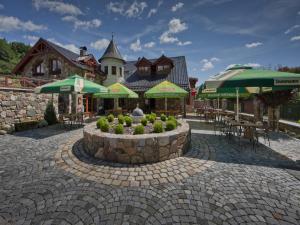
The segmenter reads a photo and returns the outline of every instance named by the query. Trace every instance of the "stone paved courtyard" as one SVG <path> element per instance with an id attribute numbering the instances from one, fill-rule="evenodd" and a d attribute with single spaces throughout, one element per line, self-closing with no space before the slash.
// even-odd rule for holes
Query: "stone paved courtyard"
<path id="1" fill-rule="evenodd" d="M 53 224 L 57 225 L 62 224 L 300 224 L 300 180 L 296 178 L 299 173 L 299 165 L 278 152 L 261 145 L 254 151 L 249 143 L 243 143 L 243 148 L 239 148 L 235 142 L 216 136 L 211 132 L 203 130 L 195 130 L 192 136 L 191 150 L 183 157 L 149 165 L 133 166 L 109 163 L 99 160 L 92 159 L 82 151 L 82 129 L 64 132 L 57 127 L 49 127 L 0 137 L 0 224 Z"/>

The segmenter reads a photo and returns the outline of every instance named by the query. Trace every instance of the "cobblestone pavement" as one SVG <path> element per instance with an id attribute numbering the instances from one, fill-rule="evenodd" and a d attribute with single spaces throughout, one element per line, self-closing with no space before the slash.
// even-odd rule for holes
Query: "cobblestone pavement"
<path id="1" fill-rule="evenodd" d="M 126 166 L 91 159 L 82 152 L 81 145 L 82 129 L 62 133 L 55 127 L 51 127 L 19 133 L 15 136 L 11 135 L 0 136 L 0 224 L 53 224 L 57 225 L 70 224 L 300 224 L 300 181 L 285 170 L 285 165 L 293 170 L 295 165 L 267 147 L 259 147 L 256 152 L 245 143 L 242 149 L 236 147 L 236 143 L 230 142 L 223 138 L 205 132 L 192 134 L 192 142 L 191 149 L 187 155 L 177 159 L 151 165 L 133 166 Z"/>

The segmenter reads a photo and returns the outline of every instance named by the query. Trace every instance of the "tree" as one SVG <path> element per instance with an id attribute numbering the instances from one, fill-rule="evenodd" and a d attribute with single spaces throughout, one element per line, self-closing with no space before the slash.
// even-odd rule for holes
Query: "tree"
<path id="1" fill-rule="evenodd" d="M 55 108 L 52 101 L 49 101 L 46 108 L 44 115 L 44 119 L 48 122 L 49 125 L 56 124 L 57 122 L 57 120 Z"/>

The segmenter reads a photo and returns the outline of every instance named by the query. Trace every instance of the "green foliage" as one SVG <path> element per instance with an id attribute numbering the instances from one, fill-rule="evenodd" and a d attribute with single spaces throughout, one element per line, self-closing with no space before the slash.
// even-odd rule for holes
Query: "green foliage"
<path id="1" fill-rule="evenodd" d="M 153 132 L 156 133 L 162 133 L 163 131 L 163 126 L 162 122 L 158 121 L 156 121 L 153 126 Z"/>
<path id="2" fill-rule="evenodd" d="M 148 121 L 146 118 L 142 118 L 141 120 L 141 124 L 144 126 L 146 126 Z"/>
<path id="3" fill-rule="evenodd" d="M 174 121 L 177 127 L 178 123 L 175 117 L 173 116 L 169 116 L 168 119 L 168 121 Z"/>
<path id="4" fill-rule="evenodd" d="M 145 117 L 149 122 L 149 119 L 151 115 L 150 114 L 146 114 Z"/>
<path id="5" fill-rule="evenodd" d="M 131 127 L 133 121 L 131 117 L 129 116 L 125 116 L 124 120 L 125 118 L 125 122 L 127 127 Z"/>
<path id="6" fill-rule="evenodd" d="M 116 125 L 114 130 L 115 132 L 115 134 L 123 134 L 124 132 L 124 128 L 122 124 L 117 124 L 119 125 Z"/>
<path id="7" fill-rule="evenodd" d="M 124 124 L 124 117 L 121 113 L 119 116 L 118 114 L 118 120 L 119 124 Z"/>
<path id="8" fill-rule="evenodd" d="M 143 125 L 139 125 L 135 127 L 134 131 L 134 135 L 143 134 L 144 134 L 144 126 Z M 147 120 L 146 121 L 147 123 Z"/>
<path id="9" fill-rule="evenodd" d="M 52 101 L 49 101 L 46 108 L 44 115 L 44 119 L 46 120 L 49 125 L 56 124 L 57 122 L 57 120 L 55 108 Z"/>
<path id="10" fill-rule="evenodd" d="M 162 114 L 160 115 L 161 121 L 166 121 L 166 115 L 165 114 Z"/>
<path id="11" fill-rule="evenodd" d="M 109 130 L 109 124 L 106 118 L 105 117 L 101 117 L 96 123 L 97 128 L 101 130 L 103 132 L 108 132 Z"/>
<path id="12" fill-rule="evenodd" d="M 168 120 L 166 123 L 166 129 L 165 127 L 166 131 L 170 131 L 175 129 L 177 125 L 175 121 L 173 120 Z"/>
<path id="13" fill-rule="evenodd" d="M 155 112 L 154 114 L 152 111 L 151 116 L 154 117 L 156 119 L 157 116 Z"/>
<path id="14" fill-rule="evenodd" d="M 30 48 L 30 46 L 19 42 L 14 42 L 10 43 L 5 40 L 0 38 L 0 73 L 11 73 L 12 70 Z"/>
<path id="15" fill-rule="evenodd" d="M 156 117 L 155 117 L 152 115 L 150 115 L 149 120 L 150 123 L 154 123 L 155 121 Z"/>
<path id="16" fill-rule="evenodd" d="M 300 120 L 298 120 L 299 125 L 300 124 Z"/>
<path id="17" fill-rule="evenodd" d="M 114 120 L 114 115 L 113 114 L 109 114 L 107 117 L 108 122 L 113 122 Z"/>

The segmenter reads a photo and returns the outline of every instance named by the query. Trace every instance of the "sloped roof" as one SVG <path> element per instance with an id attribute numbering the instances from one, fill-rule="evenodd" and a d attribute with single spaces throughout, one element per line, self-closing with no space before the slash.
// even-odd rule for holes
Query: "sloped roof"
<path id="1" fill-rule="evenodd" d="M 102 59 L 107 58 L 114 58 L 119 59 L 123 61 L 124 61 L 124 60 L 121 55 L 113 39 L 112 39 L 109 44 L 107 48 L 102 56 L 99 60 L 99 63 Z"/>
<path id="2" fill-rule="evenodd" d="M 168 74 L 157 74 L 153 73 L 148 75 L 140 75 L 135 65 L 138 61 L 127 61 L 124 68 L 125 72 L 125 85 L 129 88 L 135 91 L 147 91 L 148 89 L 165 80 L 172 82 L 184 89 L 189 91 L 189 82 L 187 70 L 185 56 L 180 56 L 176 57 L 170 57 L 174 65 L 174 66 Z M 149 61 L 153 63 L 158 59 L 151 59 Z"/>
<path id="3" fill-rule="evenodd" d="M 39 44 L 43 43 L 47 45 L 63 57 L 73 65 L 81 69 L 88 70 L 90 71 L 94 69 L 95 68 L 78 61 L 78 59 L 80 55 L 71 51 L 56 44 L 52 42 L 42 38 L 40 38 L 36 43 L 25 55 L 22 59 L 16 66 L 13 71 L 13 73 L 18 73 L 18 72 L 32 57 L 31 53 Z M 98 72 L 101 73 L 100 69 Z"/>

